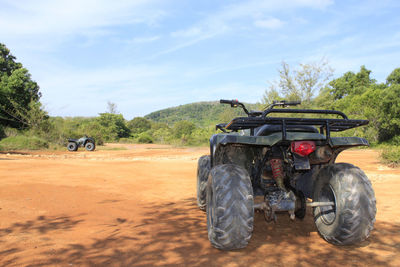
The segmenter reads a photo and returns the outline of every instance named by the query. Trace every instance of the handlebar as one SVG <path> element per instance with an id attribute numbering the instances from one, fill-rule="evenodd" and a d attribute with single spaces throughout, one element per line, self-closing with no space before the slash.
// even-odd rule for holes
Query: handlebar
<path id="1" fill-rule="evenodd" d="M 241 106 L 244 111 L 247 115 L 249 115 L 249 111 L 246 108 L 243 103 L 242 103 L 237 100 L 227 100 L 221 99 L 220 102 L 222 104 L 230 104 L 232 108 L 233 107 L 236 107 Z"/>
<path id="2" fill-rule="evenodd" d="M 273 101 L 273 103 L 266 108 L 264 112 L 257 111 L 253 111 L 249 112 L 243 103 L 242 103 L 237 100 L 231 100 L 221 99 L 220 102 L 222 104 L 228 104 L 232 106 L 230 107 L 236 107 L 240 106 L 249 117 L 253 117 L 262 115 L 265 116 L 266 112 L 276 106 L 283 106 L 281 107 L 290 106 L 295 106 L 301 104 L 301 101 L 289 101 L 283 100 L 277 101 Z"/>
<path id="3" fill-rule="evenodd" d="M 239 103 L 239 101 L 237 100 L 227 100 L 221 99 L 220 102 L 222 104 L 230 104 L 231 106 L 236 105 L 240 104 Z"/>

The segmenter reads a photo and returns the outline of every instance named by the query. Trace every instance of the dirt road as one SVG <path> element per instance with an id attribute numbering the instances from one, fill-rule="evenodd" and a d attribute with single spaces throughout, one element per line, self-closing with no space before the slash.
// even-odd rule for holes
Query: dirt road
<path id="1" fill-rule="evenodd" d="M 0 266 L 400 266 L 400 210 L 396 205 L 400 203 L 400 169 L 391 169 L 381 165 L 377 160 L 378 153 L 371 150 L 346 151 L 337 161 L 352 163 L 361 167 L 371 179 L 376 194 L 378 211 L 374 230 L 368 240 L 358 246 L 338 247 L 329 244 L 319 237 L 310 214 L 302 221 L 290 222 L 288 215 L 279 215 L 277 224 L 266 224 L 261 213 L 256 213 L 253 237 L 248 247 L 239 251 L 225 252 L 212 248 L 207 237 L 205 213 L 197 209 L 195 197 L 196 167 L 198 157 L 208 152 L 206 148 L 195 148 L 179 149 L 156 145 L 125 145 L 126 150 L 107 150 L 91 152 L 33 152 L 0 154 Z M 115 148 L 119 145 L 108 145 Z"/>

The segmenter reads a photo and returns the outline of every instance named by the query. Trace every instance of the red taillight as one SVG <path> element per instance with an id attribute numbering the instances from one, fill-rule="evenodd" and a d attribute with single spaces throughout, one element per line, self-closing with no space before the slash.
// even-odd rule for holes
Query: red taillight
<path id="1" fill-rule="evenodd" d="M 315 142 L 311 141 L 297 141 L 291 143 L 291 151 L 301 156 L 307 156 L 311 153 L 315 151 L 316 147 Z"/>

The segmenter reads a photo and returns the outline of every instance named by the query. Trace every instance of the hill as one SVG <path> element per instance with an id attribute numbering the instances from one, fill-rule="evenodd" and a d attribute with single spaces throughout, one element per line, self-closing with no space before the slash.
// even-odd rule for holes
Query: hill
<path id="1" fill-rule="evenodd" d="M 164 122 L 168 124 L 168 125 L 172 125 L 176 122 L 184 120 L 190 121 L 196 124 L 196 126 L 203 127 L 213 126 L 217 123 L 227 122 L 231 120 L 234 116 L 246 116 L 246 115 L 241 108 L 232 108 L 228 105 L 223 105 L 218 102 L 220 101 L 213 101 L 211 102 L 198 102 L 182 105 L 161 110 L 153 112 L 145 116 L 145 118 L 156 122 Z M 257 109 L 257 104 L 246 104 L 247 109 Z"/>

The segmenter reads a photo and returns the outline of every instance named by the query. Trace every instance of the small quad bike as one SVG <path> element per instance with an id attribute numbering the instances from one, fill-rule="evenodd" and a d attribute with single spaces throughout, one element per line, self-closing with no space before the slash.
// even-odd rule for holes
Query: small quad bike
<path id="1" fill-rule="evenodd" d="M 90 137 L 87 137 L 85 134 L 85 136 L 78 139 L 68 139 L 67 149 L 70 151 L 77 151 L 78 149 L 78 147 L 86 147 L 84 148 L 88 151 L 94 151 L 95 149 L 95 142 L 94 138 Z"/>
<path id="2" fill-rule="evenodd" d="M 343 112 L 332 110 L 287 109 L 283 108 L 297 105 L 301 102 L 275 101 L 263 111 L 248 111 L 243 103 L 233 100 L 221 100 L 220 103 L 242 108 L 248 116 L 235 118 L 227 124 L 219 124 L 215 127 L 223 132 L 212 136 L 210 140 L 210 155 L 202 156 L 198 161 L 197 184 L 197 201 L 199 208 L 207 212 L 208 238 L 214 247 L 225 250 L 245 248 L 252 236 L 255 209 L 262 212 L 267 222 L 277 222 L 277 213 L 288 213 L 292 220 L 305 218 L 307 206 L 313 207 L 314 222 L 319 233 L 328 242 L 337 245 L 349 245 L 358 243 L 368 238 L 375 222 L 376 202 L 371 183 L 363 171 L 350 163 L 334 163 L 339 153 L 353 147 L 370 145 L 365 139 L 357 137 L 331 137 L 331 132 L 338 132 L 368 124 L 368 120 L 350 120 Z M 297 114 L 293 117 L 281 117 L 276 114 Z"/>

